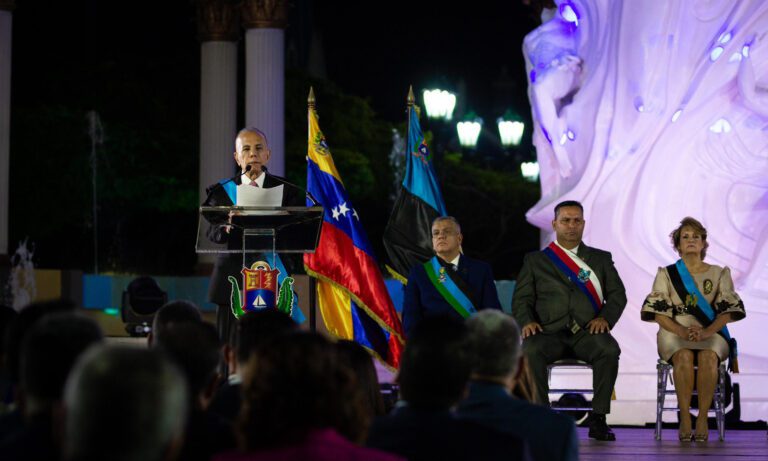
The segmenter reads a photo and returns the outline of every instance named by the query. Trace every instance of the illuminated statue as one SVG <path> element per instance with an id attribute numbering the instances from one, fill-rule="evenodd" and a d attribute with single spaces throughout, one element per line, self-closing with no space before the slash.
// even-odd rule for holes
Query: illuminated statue
<path id="1" fill-rule="evenodd" d="M 528 221 L 544 230 L 543 240 L 549 241 L 554 204 L 567 199 L 581 200 L 585 208 L 585 243 L 610 250 L 628 291 L 629 305 L 615 332 L 622 349 L 621 373 L 653 370 L 656 362 L 655 329 L 641 322 L 638 311 L 659 267 L 677 259 L 667 236 L 685 215 L 701 219 L 712 237 L 706 262 L 731 267 L 737 290 L 742 295 L 749 317 L 732 329 L 739 340 L 743 372 L 767 364 L 761 321 L 768 312 L 768 41 L 768 2 L 719 0 L 663 1 L 557 0 L 557 12 L 526 37 L 524 45 L 534 120 L 534 139 L 541 171 L 542 199 L 527 213 Z"/>

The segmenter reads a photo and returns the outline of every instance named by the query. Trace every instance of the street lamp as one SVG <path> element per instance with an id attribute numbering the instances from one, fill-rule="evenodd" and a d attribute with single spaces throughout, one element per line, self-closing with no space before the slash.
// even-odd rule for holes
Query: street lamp
<path id="1" fill-rule="evenodd" d="M 539 177 L 540 169 L 538 162 L 523 162 L 520 167 L 522 175 L 525 179 L 531 182 L 535 182 Z"/>
<path id="2" fill-rule="evenodd" d="M 497 124 L 501 140 L 502 146 L 506 147 L 517 146 L 520 144 L 525 126 L 523 122 L 511 120 L 507 117 L 499 117 L 497 120 Z"/>
<path id="3" fill-rule="evenodd" d="M 431 90 L 424 90 L 423 95 L 428 117 L 435 119 L 441 119 L 449 122 L 452 118 L 454 109 L 456 105 L 456 95 L 447 91 L 438 89 Z"/>
<path id="4" fill-rule="evenodd" d="M 459 122 L 456 125 L 460 143 L 462 147 L 471 148 L 475 148 L 482 128 L 483 120 L 478 117 L 470 117 L 470 120 Z"/>

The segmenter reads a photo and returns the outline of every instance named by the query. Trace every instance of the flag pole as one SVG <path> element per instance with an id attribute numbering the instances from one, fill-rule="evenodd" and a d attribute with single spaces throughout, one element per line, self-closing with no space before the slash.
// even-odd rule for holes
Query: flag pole
<path id="1" fill-rule="evenodd" d="M 316 316 L 317 290 L 316 279 L 310 275 L 308 275 L 309 307 L 309 322 L 310 330 L 314 332 L 316 331 Z M 315 110 L 316 101 L 312 85 L 310 88 L 307 102 L 309 111 Z"/>
<path id="2" fill-rule="evenodd" d="M 409 89 L 407 99 L 406 119 L 405 154 L 405 160 L 407 163 L 412 152 L 408 152 L 408 145 L 411 120 L 411 111 L 415 109 L 415 99 L 412 85 L 409 85 Z M 388 264 L 384 264 L 385 268 L 390 275 L 404 285 L 407 285 L 407 273 L 402 275 Z M 406 172 L 408 167 L 406 162 Z"/>
<path id="3" fill-rule="evenodd" d="M 409 85 L 409 90 L 407 98 L 407 112 L 406 135 L 406 150 L 408 143 L 410 128 L 410 123 L 411 111 L 414 110 L 415 100 L 412 85 Z M 406 152 L 406 159 L 410 154 L 410 152 Z"/>

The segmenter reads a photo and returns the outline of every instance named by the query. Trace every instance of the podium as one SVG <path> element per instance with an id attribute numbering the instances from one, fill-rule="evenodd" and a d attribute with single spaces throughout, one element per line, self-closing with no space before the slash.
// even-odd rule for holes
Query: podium
<path id="1" fill-rule="evenodd" d="M 196 252 L 203 254 L 229 255 L 234 258 L 240 256 L 241 262 L 240 267 L 246 266 L 248 254 L 272 253 L 273 261 L 276 253 L 314 253 L 319 242 L 324 210 L 322 206 L 304 207 L 221 206 L 201 206 L 199 210 L 198 229 L 196 243 Z M 310 290 L 310 327 L 315 330 L 315 293 L 311 283 Z"/>

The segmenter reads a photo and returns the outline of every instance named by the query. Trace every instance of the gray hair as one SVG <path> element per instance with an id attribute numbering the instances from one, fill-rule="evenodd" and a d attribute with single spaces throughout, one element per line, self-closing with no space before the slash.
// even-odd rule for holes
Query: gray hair
<path id="1" fill-rule="evenodd" d="M 462 233 L 461 232 L 461 227 L 458 221 L 455 217 L 451 216 L 440 216 L 433 220 L 432 225 L 433 226 L 438 223 L 440 222 L 447 221 L 452 222 L 455 226 L 458 234 Z"/>
<path id="2" fill-rule="evenodd" d="M 469 332 L 469 340 L 472 357 L 473 373 L 489 377 L 504 377 L 517 372 L 518 363 L 522 353 L 520 328 L 512 317 L 497 310 L 485 309 L 471 316 L 466 322 Z"/>
<path id="3" fill-rule="evenodd" d="M 80 358 L 67 382 L 64 399 L 67 411 L 65 430 L 67 458 L 82 459 L 107 459 L 120 461 L 159 460 L 171 442 L 183 433 L 187 409 L 187 388 L 183 376 L 159 351 L 122 346 L 94 346 Z"/>
<path id="4" fill-rule="evenodd" d="M 241 135 L 247 132 L 256 134 L 263 138 L 266 149 L 269 145 L 267 135 L 261 130 L 252 126 L 241 129 L 238 133 L 236 137 L 235 144 L 235 150 L 237 150 L 237 139 L 239 139 Z"/>

